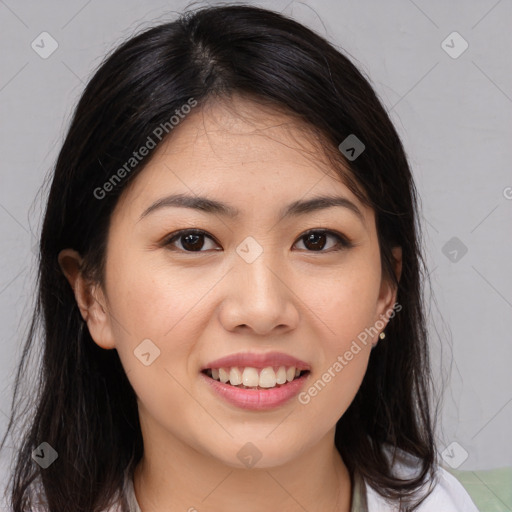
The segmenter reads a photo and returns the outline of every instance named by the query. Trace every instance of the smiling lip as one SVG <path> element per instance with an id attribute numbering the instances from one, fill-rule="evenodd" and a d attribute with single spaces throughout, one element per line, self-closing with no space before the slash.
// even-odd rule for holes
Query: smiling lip
<path id="1" fill-rule="evenodd" d="M 274 408 L 283 405 L 297 395 L 304 386 L 310 375 L 310 371 L 299 377 L 278 387 L 266 389 L 248 389 L 238 388 L 231 385 L 222 383 L 210 377 L 204 373 L 200 373 L 200 376 L 211 388 L 215 392 L 232 405 L 242 409 L 253 410 L 265 410 Z"/>
<path id="2" fill-rule="evenodd" d="M 200 375 L 215 393 L 231 404 L 241 409 L 258 410 L 267 410 L 283 405 L 299 393 L 304 386 L 311 372 L 311 366 L 305 362 L 287 354 L 275 352 L 261 354 L 245 352 L 224 357 L 215 360 L 202 367 Z M 243 368 L 248 367 L 259 369 L 267 367 L 280 367 L 278 366 L 292 367 L 307 372 L 291 381 L 273 388 L 263 389 L 250 389 L 238 388 L 229 384 L 226 384 L 209 377 L 204 370 L 213 369 L 239 367 Z"/>
<path id="3" fill-rule="evenodd" d="M 287 354 L 275 352 L 260 354 L 246 352 L 244 353 L 235 354 L 218 359 L 207 364 L 201 368 L 201 371 L 214 368 L 215 369 L 237 367 L 251 367 L 259 369 L 270 367 L 284 366 L 288 367 L 293 366 L 300 370 L 311 370 L 310 365 L 305 362 Z"/>

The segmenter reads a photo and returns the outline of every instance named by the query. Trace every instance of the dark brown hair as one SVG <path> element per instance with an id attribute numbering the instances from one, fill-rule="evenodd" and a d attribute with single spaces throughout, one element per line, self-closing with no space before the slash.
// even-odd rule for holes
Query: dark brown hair
<path id="1" fill-rule="evenodd" d="M 107 56 L 87 85 L 77 105 L 54 169 L 40 241 L 37 302 L 18 370 L 8 433 L 18 421 L 25 426 L 11 482 L 11 504 L 14 512 L 30 510 L 29 491 L 33 482 L 39 479 L 50 511 L 88 512 L 102 510 L 114 501 L 126 469 L 133 469 L 143 454 L 136 398 L 115 350 L 103 350 L 94 343 L 80 314 L 75 297 L 58 264 L 57 256 L 63 248 L 73 248 L 84 256 L 90 275 L 101 283 L 110 216 L 121 193 L 147 162 L 146 158 L 100 200 L 93 194 L 146 142 L 149 135 L 192 97 L 198 102 L 197 110 L 208 101 L 240 93 L 290 112 L 321 135 L 327 152 L 351 172 L 342 176 L 361 199 L 375 211 L 383 271 L 398 287 L 397 301 L 403 308 L 387 325 L 386 340 L 372 350 L 366 375 L 354 400 L 336 426 L 335 443 L 351 474 L 357 470 L 378 493 L 393 500 L 409 501 L 410 511 L 425 498 L 419 492 L 422 483 L 427 482 L 436 460 L 430 398 L 431 381 L 422 290 L 425 265 L 421 256 L 417 195 L 407 159 L 398 134 L 370 84 L 350 60 L 324 38 L 281 14 L 243 4 L 188 11 L 175 21 L 157 25 L 129 39 Z M 406 451 L 419 459 L 420 471 L 412 480 L 398 480 L 385 453 L 385 445 Z M 42 334 L 42 357 L 36 384 L 29 398 L 21 393 L 21 385 L 39 328 Z M 31 453 L 43 440 L 58 450 L 58 459 L 44 471 L 31 459 Z M 336 148 L 351 133 L 363 142 L 366 150 L 351 162 Z M 403 264 L 400 282 L 395 279 L 391 247 L 402 246 Z"/>

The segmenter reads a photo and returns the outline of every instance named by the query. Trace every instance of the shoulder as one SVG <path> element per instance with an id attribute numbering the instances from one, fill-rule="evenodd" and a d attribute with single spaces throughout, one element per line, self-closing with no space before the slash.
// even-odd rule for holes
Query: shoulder
<path id="1" fill-rule="evenodd" d="M 437 482 L 432 493 L 422 505 L 417 512 L 441 510 L 439 507 L 442 505 L 442 510 L 446 512 L 456 512 L 460 511 L 467 512 L 478 512 L 478 510 L 465 489 L 457 479 L 444 468 L 438 466 L 437 471 Z"/>
<path id="2" fill-rule="evenodd" d="M 439 465 L 437 465 L 431 478 L 421 491 L 421 495 L 426 494 L 431 488 L 431 491 L 427 498 L 419 505 L 415 512 L 478 512 L 478 510 L 465 489 L 459 481 L 445 469 Z M 412 477 L 420 468 L 420 460 L 408 454 L 401 452 L 401 457 L 393 464 L 393 472 L 402 478 Z M 391 504 L 375 491 L 374 489 L 367 485 L 366 488 L 367 492 L 368 512 L 397 512 L 399 507 Z"/>

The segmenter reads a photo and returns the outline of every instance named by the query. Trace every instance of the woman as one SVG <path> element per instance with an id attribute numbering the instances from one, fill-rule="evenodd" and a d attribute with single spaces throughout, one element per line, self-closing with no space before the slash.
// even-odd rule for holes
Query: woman
<path id="1" fill-rule="evenodd" d="M 349 60 L 317 34 L 277 13 L 252 7 L 232 6 L 198 10 L 134 36 L 110 55 L 89 82 L 79 102 L 55 168 L 41 235 L 38 302 L 18 375 L 23 373 L 40 319 L 44 330 L 44 351 L 35 409 L 20 449 L 12 481 L 12 510 L 92 511 L 249 510 L 365 511 L 409 510 L 445 512 L 477 510 L 460 484 L 438 465 L 429 397 L 431 385 L 423 304 L 421 298 L 423 270 L 415 186 L 399 137 L 370 85 Z"/>

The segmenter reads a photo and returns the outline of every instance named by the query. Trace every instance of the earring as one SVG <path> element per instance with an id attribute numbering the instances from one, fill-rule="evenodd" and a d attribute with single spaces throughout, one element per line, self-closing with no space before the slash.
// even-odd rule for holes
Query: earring
<path id="1" fill-rule="evenodd" d="M 386 335 L 384 334 L 386 333 L 382 332 L 379 335 L 379 339 L 382 340 L 384 339 Z M 372 349 L 376 347 L 378 343 L 378 341 L 372 344 Z"/>

